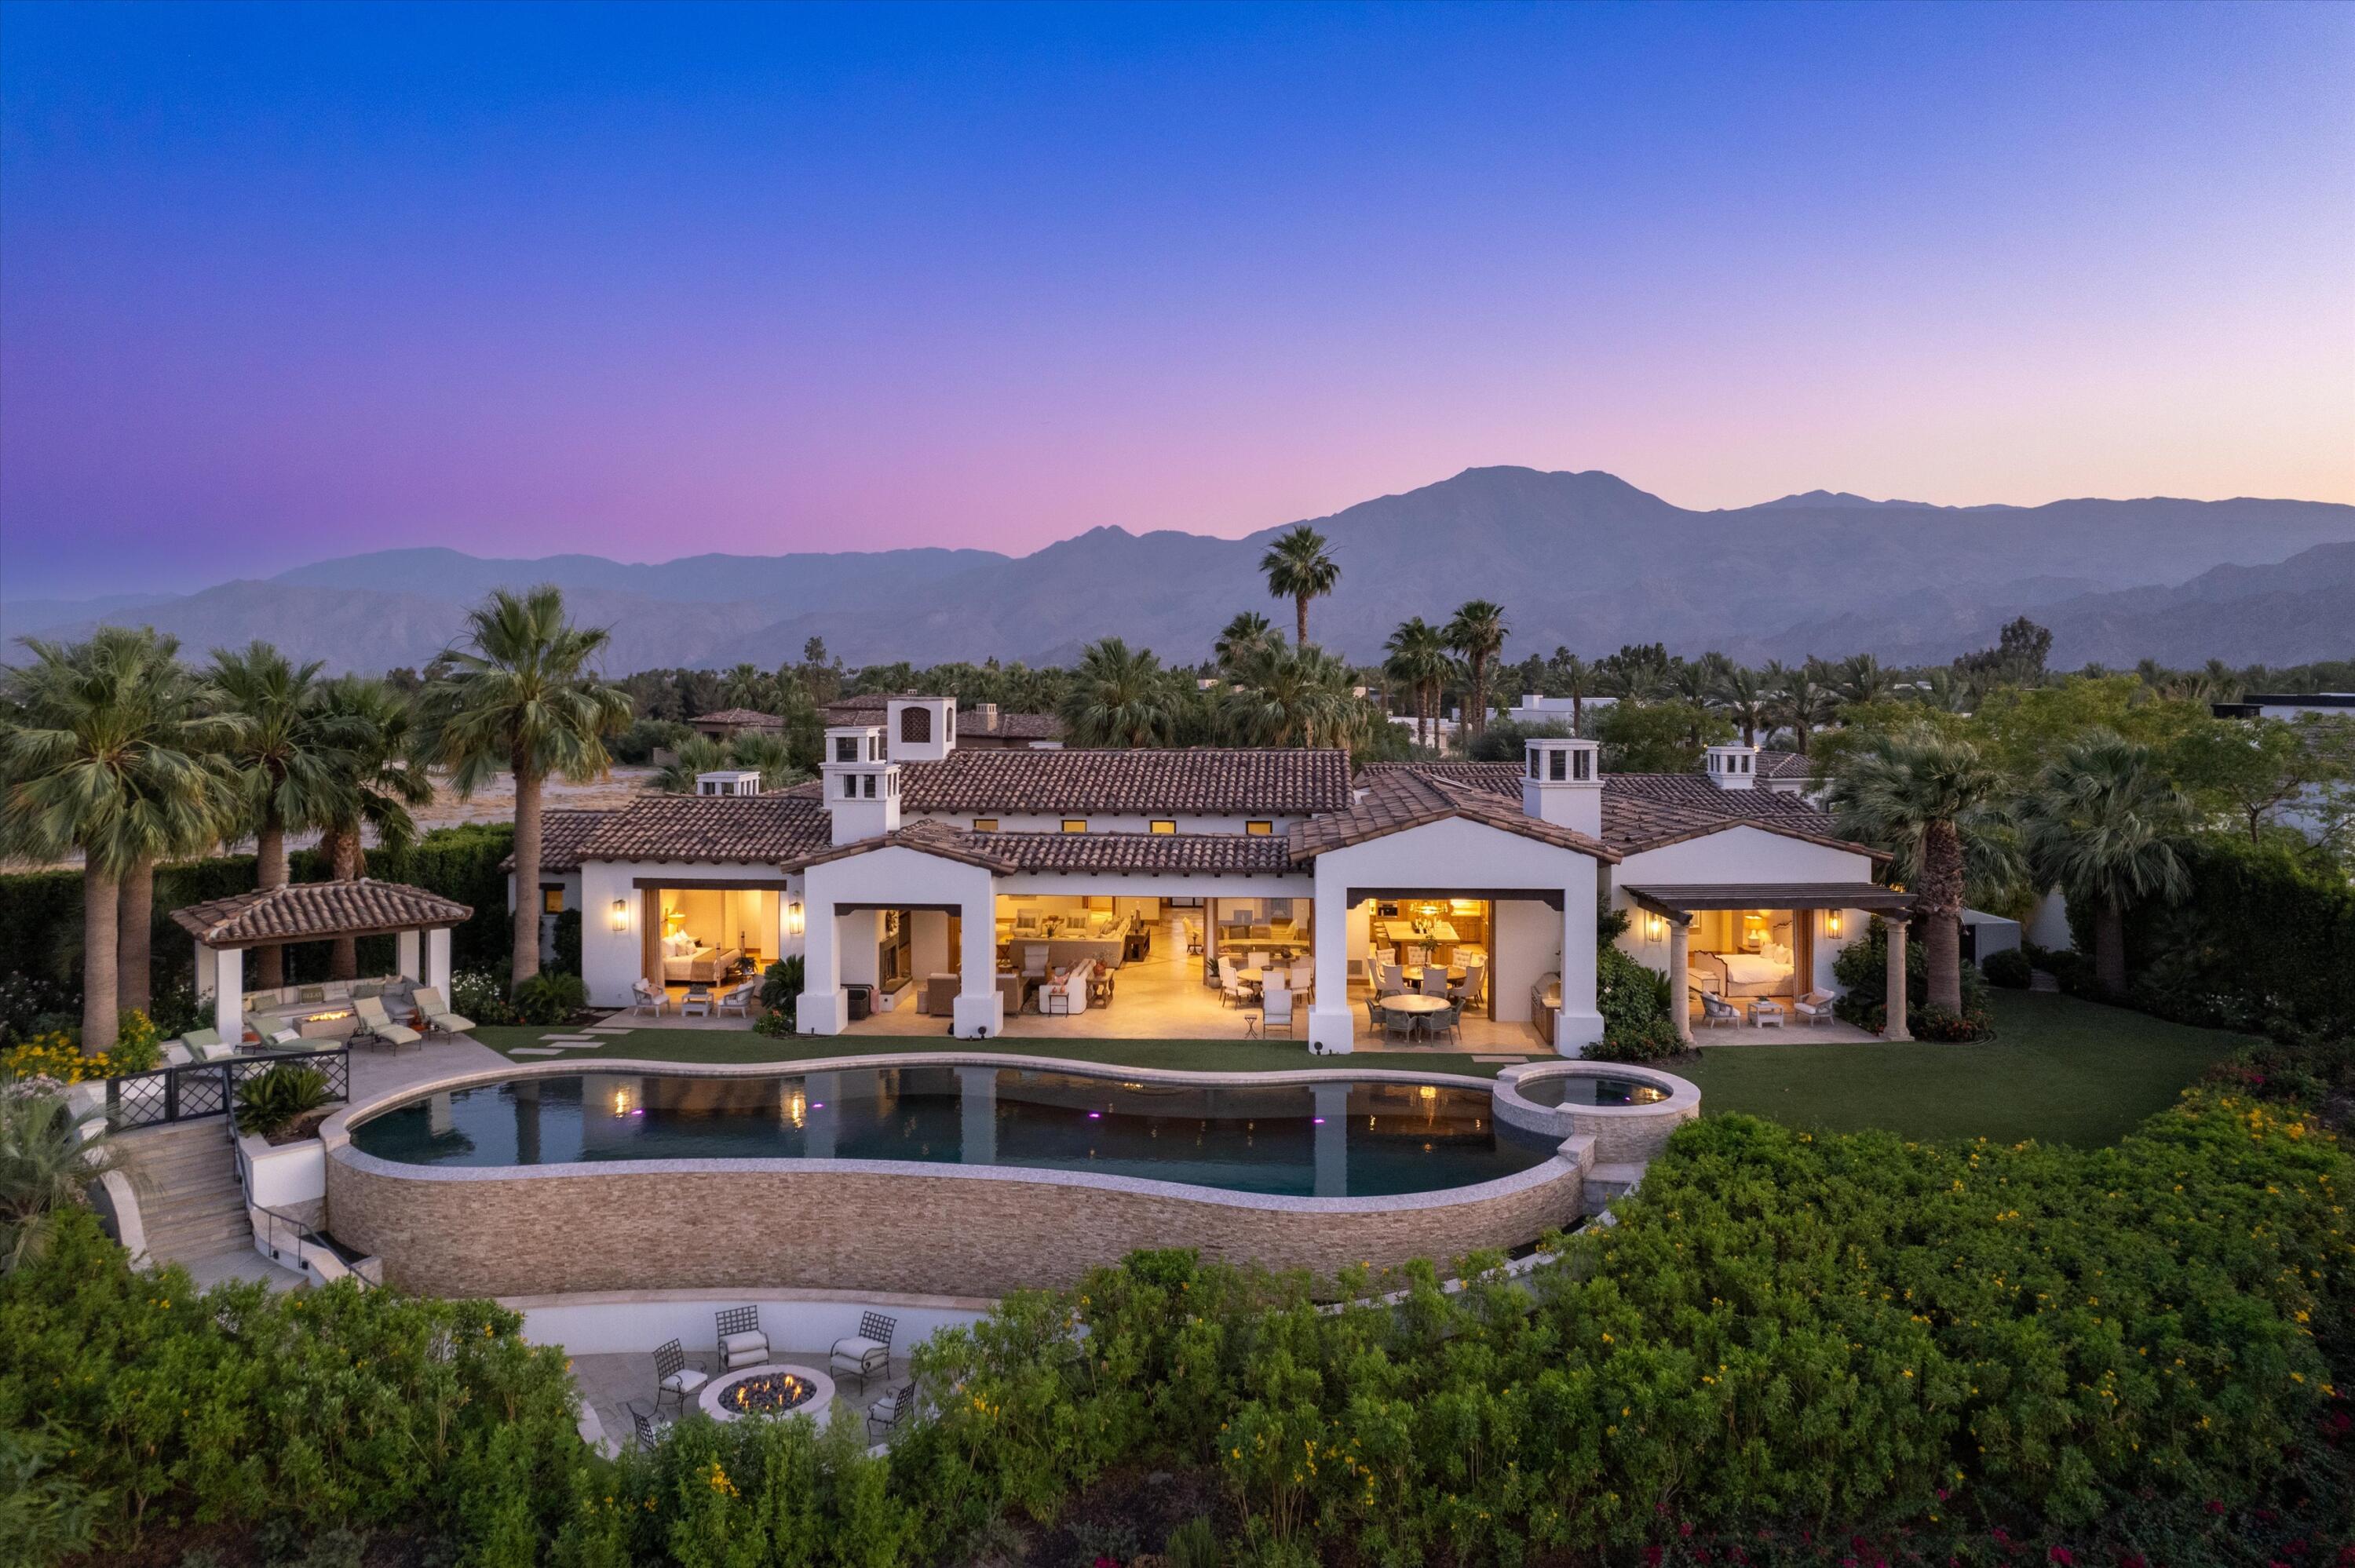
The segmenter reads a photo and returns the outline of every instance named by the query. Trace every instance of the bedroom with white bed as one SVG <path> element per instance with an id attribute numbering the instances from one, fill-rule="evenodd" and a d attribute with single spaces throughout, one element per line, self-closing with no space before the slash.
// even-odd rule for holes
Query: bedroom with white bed
<path id="1" fill-rule="evenodd" d="M 1688 987 L 1694 995 L 1708 993 L 1736 1002 L 1763 999 L 1790 1000 L 1810 989 L 1796 984 L 1796 976 L 1813 972 L 1811 957 L 1800 949 L 1807 944 L 1810 923 L 1788 910 L 1697 910 L 1692 917 L 1687 964 Z"/>

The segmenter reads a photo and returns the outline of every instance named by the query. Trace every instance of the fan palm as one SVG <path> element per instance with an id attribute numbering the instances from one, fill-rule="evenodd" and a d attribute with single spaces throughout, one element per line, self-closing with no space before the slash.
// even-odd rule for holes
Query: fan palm
<path id="1" fill-rule="evenodd" d="M 1575 735 L 1584 736 L 1583 705 L 1587 697 L 1597 690 L 1597 673 L 1588 662 L 1560 647 L 1549 663 L 1550 678 L 1572 702 L 1572 729 Z"/>
<path id="2" fill-rule="evenodd" d="M 1891 694 L 1898 683 L 1896 673 L 1881 664 L 1875 656 L 1868 652 L 1855 655 L 1838 664 L 1833 675 L 1833 692 L 1839 707 L 1868 705 Z"/>
<path id="3" fill-rule="evenodd" d="M 1451 670 L 1445 638 L 1440 630 L 1430 626 L 1422 617 L 1415 617 L 1400 624 L 1384 644 L 1387 656 L 1383 668 L 1384 677 L 1406 689 L 1414 703 L 1420 743 L 1428 749 L 1433 743 L 1433 730 L 1440 691 Z"/>
<path id="4" fill-rule="evenodd" d="M 1485 731 L 1487 715 L 1487 667 L 1500 652 L 1508 634 L 1501 605 L 1477 599 L 1460 605 L 1442 633 L 1450 648 L 1465 659 L 1471 690 L 1465 728 L 1474 736 Z"/>
<path id="5" fill-rule="evenodd" d="M 2093 908 L 2095 979 L 2112 992 L 2125 990 L 2124 915 L 2127 907 L 2153 897 L 2177 903 L 2190 892 L 2189 874 L 2174 842 L 2191 819 L 2189 800 L 2160 773 L 2150 749 L 2098 729 L 2071 746 L 2043 768 L 2020 808 L 2030 864 L 2041 885 L 2060 886 L 2066 899 Z"/>
<path id="6" fill-rule="evenodd" d="M 408 698 L 380 679 L 348 674 L 329 683 L 322 690 L 321 708 L 339 732 L 350 764 L 338 779 L 323 818 L 321 848 L 336 880 L 350 880 L 366 874 L 365 831 L 373 831 L 378 845 L 398 853 L 414 841 L 416 825 L 410 809 L 428 803 L 434 794 L 427 768 L 412 765 L 415 712 Z M 333 941 L 329 978 L 350 979 L 357 977 L 357 938 L 343 935 Z"/>
<path id="7" fill-rule="evenodd" d="M 1313 645 L 1273 647 L 1244 673 L 1242 686 L 1228 701 L 1231 727 L 1237 740 L 1247 744 L 1281 747 L 1347 747 L 1359 738 L 1366 709 L 1352 693 L 1353 675 L 1346 662 Z"/>
<path id="8" fill-rule="evenodd" d="M 101 1126 L 106 1112 L 96 1107 L 77 1117 L 61 1097 L 20 1088 L 0 1093 L 0 1275 L 10 1272 L 42 1251 L 52 1214 L 84 1202 L 86 1191 L 106 1174 L 126 1165 L 128 1153 Z"/>
<path id="9" fill-rule="evenodd" d="M 144 632 L 104 628 L 85 643 L 69 646 L 25 639 L 34 662 L 5 673 L 9 718 L 0 733 L 0 847 L 27 857 L 54 858 L 79 852 L 83 861 L 83 1051 L 95 1055 L 114 1044 L 120 1003 L 119 941 L 123 878 L 134 867 L 202 846 L 218 835 L 231 808 L 225 781 L 209 755 L 243 730 L 241 720 L 196 715 L 178 677 L 169 674 L 171 645 Z"/>
<path id="10" fill-rule="evenodd" d="M 1763 673 L 1773 693 L 1772 711 L 1778 726 L 1788 726 L 1794 732 L 1796 748 L 1800 755 L 1807 754 L 1809 738 L 1815 727 L 1825 720 L 1832 706 L 1833 696 L 1824 684 L 1822 665 L 1811 659 L 1794 670 L 1771 662 Z"/>
<path id="11" fill-rule="evenodd" d="M 1332 593 L 1341 571 L 1328 551 L 1327 538 L 1305 523 L 1280 535 L 1270 546 L 1260 561 L 1260 568 L 1267 579 L 1271 597 L 1293 599 L 1296 613 L 1296 645 L 1306 646 L 1308 640 L 1308 606 L 1311 599 Z"/>
<path id="12" fill-rule="evenodd" d="M 698 776 L 730 767 L 729 748 L 710 737 L 698 733 L 670 747 L 671 761 L 655 772 L 652 788 L 664 792 L 677 794 L 695 794 Z"/>
<path id="13" fill-rule="evenodd" d="M 802 781 L 810 775 L 794 762 L 791 742 L 782 734 L 750 732 L 738 735 L 730 745 L 729 758 L 734 768 L 759 771 L 762 791 L 774 791 Z"/>
<path id="14" fill-rule="evenodd" d="M 1762 673 L 1730 662 L 1720 672 L 1715 692 L 1716 700 L 1739 726 L 1744 746 L 1756 746 L 1760 729 L 1771 726 L 1772 691 Z"/>
<path id="15" fill-rule="evenodd" d="M 2002 774 L 1981 758 L 1975 747 L 1921 726 L 1877 735 L 1870 745 L 1850 754 L 1831 779 L 1827 801 L 1843 835 L 1891 852 L 1897 858 L 1891 875 L 1915 892 L 1917 915 L 1925 924 L 1924 959 L 1929 1003 L 1960 1012 L 1959 920 L 1975 857 L 1981 877 L 1998 877 L 2005 842 L 1998 802 L 2005 783 Z"/>
<path id="16" fill-rule="evenodd" d="M 519 595 L 501 588 L 469 613 L 467 641 L 446 651 L 447 673 L 423 689 L 419 716 L 420 751 L 453 771 L 453 782 L 463 800 L 504 769 L 512 773 L 515 790 L 515 861 L 517 887 L 537 887 L 540 864 L 542 788 L 550 774 L 584 781 L 603 772 L 611 763 L 603 740 L 628 724 L 633 707 L 626 693 L 599 678 L 591 666 L 610 640 L 606 630 L 578 627 L 568 619 L 560 589 L 543 584 Z M 512 914 L 513 983 L 519 986 L 538 971 L 540 907 L 537 898 L 517 897 Z"/>
<path id="17" fill-rule="evenodd" d="M 739 662 L 721 676 L 721 694 L 723 701 L 730 705 L 762 711 L 772 711 L 776 694 L 772 679 L 767 673 L 750 662 Z"/>
<path id="18" fill-rule="evenodd" d="M 285 885 L 290 878 L 285 838 L 289 832 L 326 827 L 357 766 L 351 744 L 360 737 L 358 726 L 326 712 L 319 660 L 297 665 L 272 645 L 258 641 L 240 651 L 215 649 L 208 681 L 220 694 L 224 709 L 247 721 L 226 755 L 237 772 L 243 825 L 256 839 L 256 887 L 264 891 Z M 283 983 L 283 948 L 267 945 L 255 950 L 255 987 L 267 990 Z"/>
<path id="19" fill-rule="evenodd" d="M 1170 677 L 1149 649 L 1131 650 L 1121 638 L 1110 637 L 1086 646 L 1061 707 L 1061 715 L 1074 742 L 1084 747 L 1140 747 L 1167 744 L 1176 724 Z"/>
<path id="20" fill-rule="evenodd" d="M 1220 633 L 1214 644 L 1214 654 L 1220 670 L 1231 676 L 1249 664 L 1277 641 L 1277 634 L 1266 617 L 1255 611 L 1244 611 L 1237 614 Z"/>

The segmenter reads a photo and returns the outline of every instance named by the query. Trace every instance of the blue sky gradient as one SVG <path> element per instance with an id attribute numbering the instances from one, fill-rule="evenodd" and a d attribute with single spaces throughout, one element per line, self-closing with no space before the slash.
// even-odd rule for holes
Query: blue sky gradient
<path id="1" fill-rule="evenodd" d="M 2355 6 L 969 7 L 8 7 L 0 58 L 0 593 L 189 587 L 387 544 L 623 556 L 964 543 L 1021 550 L 1098 524 L 1237 534 L 1494 462 L 1609 471 L 1687 506 L 1738 505 L 1817 485 L 1954 503 L 2139 494 L 2355 496 Z"/>

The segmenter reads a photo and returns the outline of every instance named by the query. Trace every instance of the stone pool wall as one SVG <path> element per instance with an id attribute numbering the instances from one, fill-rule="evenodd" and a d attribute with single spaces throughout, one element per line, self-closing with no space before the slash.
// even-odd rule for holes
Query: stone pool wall
<path id="1" fill-rule="evenodd" d="M 1536 1064 L 1507 1068 L 1497 1075 L 1494 1104 L 1499 1123 L 1551 1137 L 1593 1139 L 1595 1162 L 1608 1164 L 1645 1164 L 1660 1154 L 1676 1128 L 1699 1116 L 1700 1095 L 1690 1081 L 1655 1068 L 1615 1064 L 1571 1062 Z M 1619 1106 L 1545 1106 L 1531 1102 L 1518 1092 L 1523 1083 L 1564 1075 L 1636 1080 L 1665 1090 L 1669 1097 L 1647 1104 Z"/>
<path id="2" fill-rule="evenodd" d="M 333 1146 L 326 1177 L 330 1222 L 337 1240 L 383 1257 L 386 1283 L 424 1294 L 518 1296 L 648 1287 L 809 1287 L 980 1296 L 1075 1283 L 1086 1270 L 1139 1248 L 1193 1247 L 1207 1255 L 1330 1277 L 1348 1264 L 1394 1265 L 1526 1245 L 1550 1228 L 1574 1225 L 1584 1208 L 1584 1172 L 1595 1156 L 1582 1142 L 1573 1150 L 1510 1178 L 1454 1192 L 1365 1200 L 1263 1197 L 1077 1173 L 954 1168 L 935 1176 L 856 1161 L 684 1161 L 488 1170 L 401 1166 Z"/>

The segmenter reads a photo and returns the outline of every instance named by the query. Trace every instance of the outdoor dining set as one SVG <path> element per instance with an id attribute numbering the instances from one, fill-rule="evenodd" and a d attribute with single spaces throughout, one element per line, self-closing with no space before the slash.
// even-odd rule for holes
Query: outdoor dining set
<path id="1" fill-rule="evenodd" d="M 1461 1038 L 1461 1019 L 1466 1008 L 1478 1002 L 1486 986 L 1487 963 L 1485 956 L 1457 951 L 1461 963 L 1437 961 L 1421 948 L 1408 948 L 1400 955 L 1410 960 L 1403 963 L 1377 951 L 1360 959 L 1368 990 L 1369 1019 L 1374 1032 L 1392 1042 L 1403 1044 L 1446 1034 Z"/>

